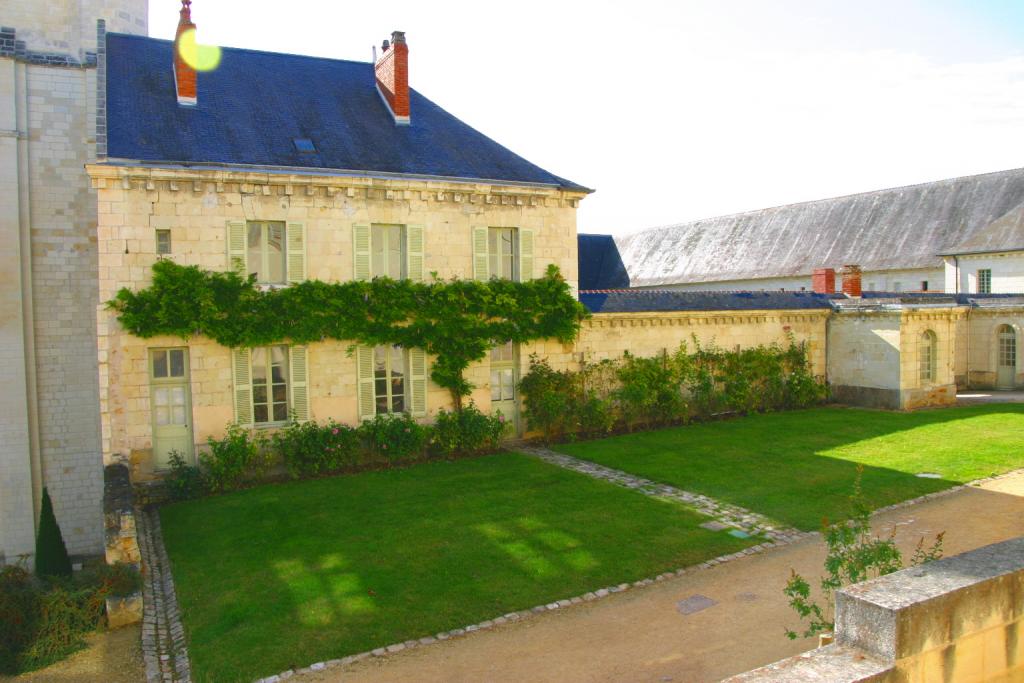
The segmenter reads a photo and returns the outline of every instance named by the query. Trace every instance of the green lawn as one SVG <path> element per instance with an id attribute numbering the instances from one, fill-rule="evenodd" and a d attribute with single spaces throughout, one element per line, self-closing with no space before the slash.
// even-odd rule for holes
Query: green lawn
<path id="1" fill-rule="evenodd" d="M 848 515 L 848 499 L 858 463 L 864 465 L 863 487 L 867 500 L 876 508 L 986 476 L 1024 467 L 1024 404 L 994 404 L 903 413 L 834 407 L 766 414 L 559 446 L 558 451 L 743 506 L 804 530 L 818 529 L 824 517 L 834 520 Z M 939 474 L 942 479 L 927 479 L 914 476 L 924 472 Z"/>
<path id="2" fill-rule="evenodd" d="M 189 642 L 194 677 L 200 681 L 247 681 L 288 669 L 446 630 L 617 583 L 642 578 L 732 552 L 757 542 L 697 528 L 705 519 L 687 509 L 516 454 L 504 454 L 476 459 L 432 463 L 404 469 L 275 485 L 163 507 L 160 514 Z"/>

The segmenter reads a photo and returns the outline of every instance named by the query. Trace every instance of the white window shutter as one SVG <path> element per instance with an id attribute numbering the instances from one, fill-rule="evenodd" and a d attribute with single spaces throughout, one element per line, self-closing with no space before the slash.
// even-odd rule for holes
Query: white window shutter
<path id="1" fill-rule="evenodd" d="M 488 239 L 489 233 L 488 227 L 484 226 L 474 226 L 472 230 L 473 266 L 473 279 L 485 281 L 490 280 L 489 265 Z"/>
<path id="2" fill-rule="evenodd" d="M 306 231 L 303 223 L 289 222 L 286 226 L 286 246 L 287 282 L 293 284 L 302 282 L 307 279 L 307 262 Z"/>
<path id="3" fill-rule="evenodd" d="M 360 420 L 373 419 L 376 413 L 376 407 L 374 377 L 373 348 L 366 346 L 358 346 L 356 351 L 357 361 L 357 379 L 358 411 Z"/>
<path id="4" fill-rule="evenodd" d="M 531 229 L 518 229 L 519 241 L 519 281 L 523 282 L 534 278 L 534 231 Z"/>
<path id="5" fill-rule="evenodd" d="M 413 416 L 425 416 L 427 411 L 426 404 L 427 382 L 427 363 L 425 350 L 418 348 L 410 348 L 409 357 L 411 392 L 410 411 Z"/>
<path id="6" fill-rule="evenodd" d="M 290 369 L 289 375 L 290 389 L 290 408 L 296 422 L 307 422 L 310 418 L 308 391 L 308 351 L 306 346 L 292 346 L 289 355 Z"/>
<path id="7" fill-rule="evenodd" d="M 247 227 L 245 221 L 227 221 L 227 247 L 228 267 L 244 278 L 248 276 L 247 251 Z"/>
<path id="8" fill-rule="evenodd" d="M 406 237 L 406 275 L 409 280 L 416 282 L 422 282 L 424 278 L 424 226 L 420 225 L 407 225 L 405 229 Z"/>
<path id="9" fill-rule="evenodd" d="M 353 237 L 354 279 L 359 280 L 371 280 L 371 261 L 370 226 L 365 224 L 355 224 L 353 227 Z"/>
<path id="10" fill-rule="evenodd" d="M 250 358 L 252 354 L 248 348 L 237 348 L 232 350 L 232 367 L 234 390 L 234 411 L 236 424 L 245 426 L 253 424 L 253 414 Z"/>

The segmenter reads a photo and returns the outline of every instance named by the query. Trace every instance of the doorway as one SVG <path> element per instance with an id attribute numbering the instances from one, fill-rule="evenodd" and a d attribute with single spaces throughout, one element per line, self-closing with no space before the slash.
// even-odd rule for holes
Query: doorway
<path id="1" fill-rule="evenodd" d="M 188 463 L 193 463 L 194 440 L 192 428 L 188 354 L 188 348 L 150 349 L 149 359 L 151 394 L 151 409 L 153 425 L 153 465 L 155 470 L 169 470 L 171 453 L 176 452 Z"/>
<path id="2" fill-rule="evenodd" d="M 1009 325 L 1003 325 L 998 328 L 997 335 L 997 369 L 996 388 L 1003 389 L 1014 389 L 1016 380 L 1016 370 L 1017 344 L 1015 330 Z"/>
<path id="3" fill-rule="evenodd" d="M 491 413 L 496 415 L 499 411 L 511 424 L 512 430 L 512 436 L 518 437 L 520 433 L 519 426 L 518 391 L 519 372 L 518 367 L 518 347 L 511 342 L 492 348 L 490 358 Z"/>

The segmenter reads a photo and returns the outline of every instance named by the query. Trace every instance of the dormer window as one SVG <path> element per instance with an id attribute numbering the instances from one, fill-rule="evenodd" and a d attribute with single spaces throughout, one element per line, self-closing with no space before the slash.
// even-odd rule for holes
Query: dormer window
<path id="1" fill-rule="evenodd" d="M 298 152 L 302 153 L 311 154 L 316 153 L 317 149 L 311 139 L 307 138 L 294 138 L 293 142 Z"/>

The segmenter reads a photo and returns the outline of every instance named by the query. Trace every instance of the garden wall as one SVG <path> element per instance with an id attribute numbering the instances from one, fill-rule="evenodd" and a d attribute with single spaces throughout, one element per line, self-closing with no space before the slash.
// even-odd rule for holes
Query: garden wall
<path id="1" fill-rule="evenodd" d="M 838 683 L 926 683 L 932 681 L 1016 681 L 1024 679 L 1024 536 L 850 586 L 836 593 L 836 643 L 726 680 L 732 683 L 766 683 L 799 680 L 826 680 Z"/>

